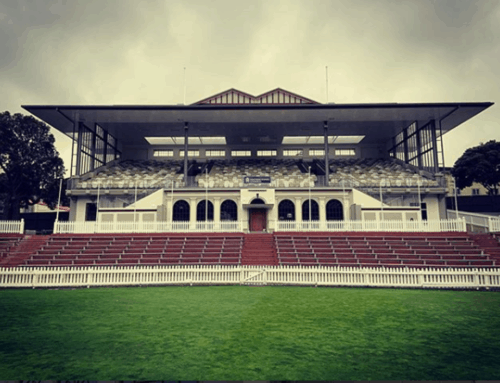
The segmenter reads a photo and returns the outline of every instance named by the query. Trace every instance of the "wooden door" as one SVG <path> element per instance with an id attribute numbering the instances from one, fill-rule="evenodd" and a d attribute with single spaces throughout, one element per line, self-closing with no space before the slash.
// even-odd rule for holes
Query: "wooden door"
<path id="1" fill-rule="evenodd" d="M 250 231 L 255 232 L 261 232 L 266 229 L 267 211 L 264 209 L 251 209 L 250 212 Z"/>

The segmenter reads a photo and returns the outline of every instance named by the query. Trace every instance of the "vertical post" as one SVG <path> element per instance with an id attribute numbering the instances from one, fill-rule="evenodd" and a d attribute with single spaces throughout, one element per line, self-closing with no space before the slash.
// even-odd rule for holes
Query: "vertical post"
<path id="1" fill-rule="evenodd" d="M 75 113 L 74 122 L 74 131 L 76 131 L 78 135 L 77 138 L 77 145 L 76 164 L 76 168 L 75 175 L 80 175 L 81 173 L 81 156 L 82 136 L 82 132 L 79 119 L 80 119 L 79 113 Z"/>
<path id="2" fill-rule="evenodd" d="M 205 227 L 208 231 L 208 166 L 205 170 L 206 173 L 205 184 Z"/>
<path id="3" fill-rule="evenodd" d="M 62 184 L 63 179 L 61 177 L 60 184 L 58 199 L 57 207 L 56 218 L 56 222 L 58 222 L 59 218 L 59 213 L 61 200 Z"/>
<path id="4" fill-rule="evenodd" d="M 380 214 L 381 220 L 383 220 L 383 198 L 382 189 L 381 184 L 382 186 L 382 180 L 380 180 L 379 185 L 379 193 L 381 205 L 381 216 Z"/>
<path id="5" fill-rule="evenodd" d="M 455 177 L 453 177 L 454 185 L 454 195 L 455 205 L 456 219 L 458 219 L 459 218 L 458 207 L 457 190 L 456 186 L 456 182 Z"/>
<path id="6" fill-rule="evenodd" d="M 328 121 L 324 121 L 324 141 L 325 161 L 325 186 L 329 186 L 329 155 L 328 134 Z"/>
<path id="7" fill-rule="evenodd" d="M 20 230 L 20 234 L 23 234 L 24 232 L 25 223 L 24 218 L 21 219 Z"/>
<path id="8" fill-rule="evenodd" d="M 134 209 L 134 231 L 135 233 L 136 217 L 136 211 L 137 205 L 136 207 L 137 199 L 137 181 L 135 181 L 135 192 Z"/>
<path id="9" fill-rule="evenodd" d="M 308 167 L 309 171 L 309 179 L 308 186 L 309 184 L 308 194 L 309 202 L 308 200 L 309 210 L 309 229 L 311 229 L 311 193 L 310 178 L 311 180 L 311 168 L 310 166 Z"/>
<path id="10" fill-rule="evenodd" d="M 438 155 L 437 142 L 436 125 L 435 120 L 432 120 L 430 124 L 431 133 L 432 145 L 433 146 L 432 151 L 434 166 L 433 165 L 434 171 L 434 172 L 438 172 L 439 170 L 439 160 Z"/>
<path id="11" fill-rule="evenodd" d="M 422 211 L 421 209 L 422 205 L 421 200 L 420 183 L 420 179 L 418 179 L 417 182 L 418 201 L 419 207 L 419 221 L 423 220 L 422 219 Z"/>
<path id="12" fill-rule="evenodd" d="M 184 178 L 185 186 L 188 186 L 187 182 L 188 172 L 188 122 L 185 122 L 184 131 Z"/>
<path id="13" fill-rule="evenodd" d="M 97 200 L 96 213 L 96 222 L 97 228 L 99 225 L 99 213 L 100 195 L 100 181 L 98 184 Z"/>

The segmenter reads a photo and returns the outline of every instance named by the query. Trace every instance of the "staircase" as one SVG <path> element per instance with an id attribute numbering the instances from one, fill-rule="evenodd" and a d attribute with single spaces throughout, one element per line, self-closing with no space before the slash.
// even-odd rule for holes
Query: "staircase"
<path id="1" fill-rule="evenodd" d="M 272 266 L 279 265 L 274 243 L 274 236 L 271 234 L 262 234 L 246 234 L 245 237 L 242 252 L 241 265 L 268 265 Z"/>
<path id="2" fill-rule="evenodd" d="M 30 235 L 26 235 L 18 244 L 18 245 L 10 249 L 11 250 L 8 256 L 0 261 L 0 267 L 15 267 L 21 265 L 30 255 L 35 253 L 46 243 L 50 236 L 48 235 L 44 236 Z"/>
<path id="3" fill-rule="evenodd" d="M 470 234 L 470 238 L 479 246 L 484 253 L 489 255 L 491 260 L 495 260 L 495 266 L 500 266 L 500 244 L 496 236 L 488 233 L 484 234 Z"/>

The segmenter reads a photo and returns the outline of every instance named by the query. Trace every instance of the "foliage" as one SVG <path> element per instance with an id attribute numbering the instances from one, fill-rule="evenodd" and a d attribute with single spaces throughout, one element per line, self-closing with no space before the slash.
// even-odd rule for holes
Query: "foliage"
<path id="1" fill-rule="evenodd" d="M 77 380 L 246 380 L 297 381 L 308 380 L 488 380 L 500 377 L 500 341 L 500 294 L 490 292 L 425 290 L 242 286 L 198 286 L 194 287 L 163 287 L 38 290 L 1 290 L 2 313 L 0 320 L 0 377 L 5 380 L 58 380 L 62 379 Z"/>
<path id="2" fill-rule="evenodd" d="M 479 183 L 485 187 L 490 195 L 498 193 L 498 186 L 500 183 L 500 143 L 493 140 L 479 146 L 467 149 L 464 153 L 456 162 L 451 172 L 456 180 L 456 186 L 461 189 L 471 186 L 474 182 Z"/>
<path id="3" fill-rule="evenodd" d="M 8 112 L 0 113 L 0 173 L 0 193 L 5 204 L 4 213 L 6 219 L 19 219 L 19 208 L 37 203 L 42 200 L 53 208 L 57 202 L 59 187 L 59 180 L 64 174 L 63 162 L 54 146 L 55 139 L 49 132 L 49 127 L 33 117 L 16 114 L 12 115 Z"/>

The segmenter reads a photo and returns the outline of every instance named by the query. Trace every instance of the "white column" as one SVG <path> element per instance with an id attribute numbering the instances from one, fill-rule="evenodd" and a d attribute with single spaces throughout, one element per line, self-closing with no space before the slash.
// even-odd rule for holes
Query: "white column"
<path id="1" fill-rule="evenodd" d="M 214 200 L 213 204 L 214 206 L 214 222 L 216 227 L 218 227 L 220 223 L 220 216 L 221 198 L 219 197 L 215 197 Z"/>
<path id="2" fill-rule="evenodd" d="M 302 198 L 298 197 L 294 198 L 295 209 L 295 213 L 296 223 L 302 222 Z"/>
<path id="3" fill-rule="evenodd" d="M 195 198 L 191 198 L 189 199 L 190 207 L 190 227 L 191 229 L 195 229 L 196 227 L 196 219 L 197 203 L 197 199 Z"/>
<path id="4" fill-rule="evenodd" d="M 322 230 L 326 229 L 326 204 L 325 197 L 319 197 L 319 214 L 320 226 L 320 230 Z"/>

